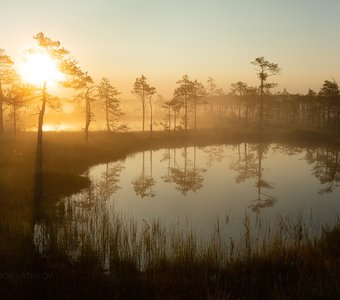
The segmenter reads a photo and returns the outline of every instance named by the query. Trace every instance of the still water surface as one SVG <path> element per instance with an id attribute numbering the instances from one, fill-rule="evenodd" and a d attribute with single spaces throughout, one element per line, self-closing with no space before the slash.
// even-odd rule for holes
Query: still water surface
<path id="1" fill-rule="evenodd" d="M 114 226 L 113 215 L 118 215 L 147 227 L 157 219 L 166 227 L 176 227 L 178 231 L 192 230 L 201 242 L 208 241 L 216 228 L 222 231 L 223 240 L 242 238 L 245 216 L 253 220 L 261 218 L 262 222 L 269 224 L 280 216 L 308 223 L 309 234 L 324 224 L 334 225 L 340 213 L 340 190 L 338 186 L 340 179 L 340 170 L 338 157 L 339 151 L 325 148 L 299 148 L 277 144 L 255 144 L 243 143 L 238 145 L 215 145 L 202 148 L 192 147 L 146 151 L 132 155 L 121 161 L 111 162 L 92 167 L 84 175 L 92 181 L 91 186 L 77 194 L 60 200 L 59 204 L 64 210 L 65 225 L 60 227 L 59 239 L 66 245 L 76 244 L 72 247 L 68 246 L 70 255 L 76 258 L 79 254 L 79 236 L 94 244 L 103 243 L 103 235 L 110 236 L 106 231 Z M 41 228 L 37 227 L 35 240 L 38 248 L 42 251 L 41 238 Z"/>
<path id="2" fill-rule="evenodd" d="M 129 156 L 126 160 L 99 165 L 91 168 L 84 176 L 88 176 L 92 183 L 91 188 L 71 197 L 67 201 L 88 202 L 92 192 L 93 201 L 104 201 L 114 203 L 115 209 L 136 219 L 148 219 L 160 218 L 171 222 L 175 220 L 182 221 L 189 218 L 197 227 L 205 227 L 218 216 L 243 217 L 245 213 L 252 214 L 261 214 L 265 216 L 279 214 L 299 214 L 312 212 L 316 221 L 325 222 L 339 213 L 340 203 L 338 184 L 340 180 L 340 169 L 338 169 L 337 153 L 326 149 L 312 149 L 290 148 L 280 145 L 242 144 L 236 146 L 224 145 L 201 148 L 191 147 L 180 149 L 166 149 L 154 151 L 147 151 Z"/>

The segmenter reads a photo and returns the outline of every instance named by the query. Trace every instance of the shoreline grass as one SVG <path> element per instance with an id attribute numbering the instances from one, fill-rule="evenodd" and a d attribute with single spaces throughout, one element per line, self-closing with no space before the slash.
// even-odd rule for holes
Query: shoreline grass
<path id="1" fill-rule="evenodd" d="M 35 253 L 32 239 L 34 198 L 33 200 L 36 135 L 32 133 L 23 133 L 14 138 L 7 136 L 0 137 L 0 191 L 1 210 L 0 215 L 0 278 L 0 293 L 3 299 L 52 298 L 76 298 L 93 299 L 110 298 L 135 299 L 185 299 L 189 298 L 204 299 L 292 299 L 316 298 L 329 299 L 340 298 L 340 227 L 325 231 L 319 238 L 312 241 L 305 241 L 288 247 L 279 244 L 280 239 L 274 239 L 273 249 L 269 247 L 254 254 L 247 253 L 238 259 L 231 260 L 222 267 L 215 264 L 219 257 L 213 246 L 205 255 L 195 255 L 198 246 L 194 246 L 194 237 L 188 233 L 188 241 L 184 239 L 181 255 L 175 256 L 170 259 L 160 259 L 152 266 L 140 271 L 130 258 L 136 259 L 137 255 L 131 250 L 131 255 L 112 261 L 114 268 L 109 276 L 104 274 L 93 250 L 89 247 L 85 248 L 79 261 L 73 262 L 61 251 L 54 246 L 48 255 L 42 256 Z M 60 197 L 75 193 L 90 184 L 79 175 L 95 164 L 124 158 L 128 155 L 143 150 L 196 145 L 201 146 L 212 144 L 251 142 L 278 142 L 301 146 L 309 145 L 316 146 L 326 144 L 336 148 L 340 143 L 339 135 L 333 133 L 317 131 L 276 129 L 266 130 L 259 135 L 258 130 L 233 127 L 217 130 L 201 130 L 197 132 L 180 132 L 176 133 L 154 132 L 152 136 L 148 133 L 114 133 L 96 132 L 91 135 L 89 145 L 84 142 L 82 133 L 45 133 L 44 140 L 44 209 L 48 218 L 55 220 L 54 204 Z M 43 274 L 54 274 L 50 279 L 28 279 L 26 273 L 30 273 L 37 277 Z M 151 238 L 146 236 L 143 242 L 147 250 L 151 243 Z M 162 241 L 162 230 L 154 224 L 155 232 L 159 234 Z M 157 248 L 161 255 L 163 250 Z"/>

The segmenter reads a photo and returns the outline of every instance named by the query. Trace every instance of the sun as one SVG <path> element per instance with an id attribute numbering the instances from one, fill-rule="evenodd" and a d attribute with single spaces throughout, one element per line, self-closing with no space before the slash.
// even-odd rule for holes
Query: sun
<path id="1" fill-rule="evenodd" d="M 42 85 L 46 81 L 47 85 L 52 85 L 59 81 L 63 80 L 64 76 L 58 69 L 57 62 L 50 57 L 47 53 L 33 53 L 27 55 L 22 63 L 19 67 L 19 72 L 23 81 L 30 84 L 38 85 Z"/>

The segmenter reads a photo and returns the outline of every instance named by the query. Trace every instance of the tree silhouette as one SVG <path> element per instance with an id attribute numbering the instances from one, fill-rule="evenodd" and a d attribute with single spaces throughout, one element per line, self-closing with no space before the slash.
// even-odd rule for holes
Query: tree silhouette
<path id="1" fill-rule="evenodd" d="M 214 113 L 214 104 L 212 100 L 213 96 L 219 95 L 220 91 L 218 89 L 214 79 L 212 77 L 208 77 L 207 84 L 207 88 L 208 94 L 210 98 L 210 113 L 212 117 Z"/>
<path id="2" fill-rule="evenodd" d="M 17 85 L 12 85 L 11 89 L 7 90 L 6 93 L 6 100 L 8 105 L 10 109 L 10 113 L 8 115 L 9 117 L 12 121 L 13 128 L 13 132 L 14 136 L 16 135 L 17 131 L 17 122 L 19 121 L 20 117 L 20 113 L 23 107 L 24 108 L 27 104 L 27 102 L 34 98 L 34 89 L 28 86 L 19 85 L 15 84 Z"/>
<path id="3" fill-rule="evenodd" d="M 14 81 L 16 77 L 17 77 L 13 68 L 12 67 L 14 63 L 8 55 L 6 55 L 4 49 L 0 49 L 0 134 L 3 134 L 4 130 L 4 119 L 3 115 L 5 107 L 4 106 L 5 99 L 4 92 L 4 86 L 9 84 Z"/>
<path id="4" fill-rule="evenodd" d="M 196 132 L 197 128 L 197 106 L 204 103 L 203 102 L 199 100 L 206 95 L 206 91 L 202 83 L 201 83 L 196 80 L 193 83 L 193 90 L 192 94 L 193 100 L 194 120 L 194 129 Z"/>
<path id="5" fill-rule="evenodd" d="M 156 89 L 153 87 L 149 87 L 148 94 L 149 99 L 150 115 L 150 131 L 152 135 L 153 129 L 153 113 L 152 98 L 155 93 L 156 93 Z"/>
<path id="6" fill-rule="evenodd" d="M 38 43 L 40 49 L 32 49 L 27 52 L 32 53 L 42 53 L 46 54 L 58 63 L 58 67 L 61 68 L 61 65 L 66 58 L 69 53 L 70 52 L 60 47 L 60 41 L 54 41 L 41 32 L 33 37 Z M 40 148 L 42 144 L 43 125 L 46 106 L 48 103 L 47 87 L 47 83 L 46 78 L 42 84 L 41 91 L 41 106 L 39 107 L 38 124 L 38 138 L 37 143 Z"/>
<path id="7" fill-rule="evenodd" d="M 262 129 L 263 125 L 263 101 L 264 89 L 269 89 L 276 86 L 278 84 L 272 83 L 267 83 L 267 80 L 269 76 L 271 76 L 276 75 L 280 73 L 280 69 L 277 64 L 273 63 L 271 63 L 263 58 L 265 57 L 259 57 L 252 61 L 251 63 L 256 66 L 256 70 L 258 71 L 257 75 L 260 80 L 260 100 L 259 121 L 259 128 Z"/>
<path id="8" fill-rule="evenodd" d="M 147 82 L 147 78 L 143 75 L 142 74 L 140 78 L 136 78 L 135 83 L 134 82 L 132 93 L 140 98 L 142 106 L 142 130 L 144 133 L 145 129 L 145 112 L 146 98 L 152 96 L 155 92 L 155 88 L 151 87 L 150 86 Z"/>
<path id="9" fill-rule="evenodd" d="M 239 81 L 235 83 L 231 83 L 231 91 L 232 95 L 238 96 L 238 121 L 241 122 L 241 107 L 243 99 L 246 95 L 248 86 L 247 85 L 247 84 L 241 81 Z"/>
<path id="10" fill-rule="evenodd" d="M 188 119 L 189 101 L 193 99 L 194 82 L 190 80 L 189 79 L 187 75 L 184 75 L 181 80 L 177 81 L 178 86 L 175 90 L 173 94 L 173 98 L 177 100 L 174 100 L 184 108 L 184 129 L 187 130 L 188 128 Z"/>
<path id="11" fill-rule="evenodd" d="M 170 109 L 173 113 L 173 119 L 174 127 L 173 125 L 174 131 L 177 129 L 177 119 L 179 115 L 179 113 L 182 107 L 182 103 L 180 99 L 175 97 L 165 103 L 165 105 L 170 108 Z"/>
<path id="12" fill-rule="evenodd" d="M 118 117 L 124 114 L 121 110 L 119 98 L 118 100 L 117 96 L 120 94 L 115 87 L 112 86 L 107 78 L 102 78 L 99 86 L 98 87 L 98 91 L 99 97 L 102 102 L 105 109 L 106 123 L 107 131 L 109 131 L 117 129 L 117 125 Z"/>
<path id="13" fill-rule="evenodd" d="M 326 113 L 323 117 L 327 119 L 324 122 L 328 128 L 330 126 L 331 116 L 332 118 L 332 113 L 335 114 L 336 120 L 338 124 L 340 111 L 339 108 L 340 108 L 339 103 L 339 88 L 337 83 L 336 83 L 333 78 L 333 81 L 325 80 L 319 92 L 319 95 L 326 103 L 322 106 L 325 107 Z"/>
<path id="14" fill-rule="evenodd" d="M 85 138 L 86 142 L 88 142 L 89 134 L 89 128 L 90 124 L 94 119 L 94 113 L 92 108 L 92 104 L 95 100 L 95 94 L 96 88 L 94 85 L 93 79 L 89 76 L 87 72 L 84 72 L 79 78 L 79 85 L 75 88 L 82 91 L 80 93 L 76 95 L 76 99 L 81 100 L 79 101 L 85 102 Z"/>
<path id="15" fill-rule="evenodd" d="M 171 129 L 171 108 L 170 101 L 164 101 L 162 105 L 161 106 L 163 118 L 164 122 L 159 123 L 163 126 L 163 127 L 165 130 L 170 131 Z"/>
<path id="16" fill-rule="evenodd" d="M 90 124 L 94 119 L 94 115 L 92 106 L 92 102 L 94 102 L 96 97 L 95 93 L 96 91 L 96 87 L 92 78 L 87 72 L 82 71 L 78 64 L 76 60 L 72 59 L 64 60 L 61 66 L 61 70 L 70 76 L 67 81 L 63 81 L 63 86 L 68 88 L 72 88 L 80 92 L 75 96 L 75 100 L 80 103 L 84 103 L 85 109 L 85 125 L 84 129 L 86 142 L 88 142 L 89 132 L 89 128 Z"/>

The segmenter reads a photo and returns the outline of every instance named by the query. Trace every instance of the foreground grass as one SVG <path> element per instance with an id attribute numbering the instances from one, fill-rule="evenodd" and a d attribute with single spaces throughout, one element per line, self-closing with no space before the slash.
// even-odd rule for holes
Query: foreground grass
<path id="1" fill-rule="evenodd" d="M 34 197 L 35 135 L 27 133 L 14 139 L 8 136 L 1 137 L 0 160 L 0 290 L 2 299 L 53 298 L 128 298 L 143 299 L 155 298 L 164 299 L 191 298 L 204 299 L 265 298 L 269 299 L 324 298 L 332 299 L 340 297 L 340 275 L 339 268 L 340 228 L 325 232 L 319 240 L 308 240 L 290 245 L 278 244 L 269 240 L 265 250 L 249 254 L 240 253 L 222 265 L 217 254 L 211 249 L 201 253 L 196 252 L 193 242 L 185 239 L 180 247 L 174 248 L 183 250 L 172 256 L 154 260 L 145 270 L 141 271 L 133 256 L 119 256 L 117 260 L 111 259 L 112 271 L 109 275 L 104 275 L 93 249 L 89 246 L 83 248 L 82 254 L 78 262 L 71 262 L 64 252 L 55 245 L 42 257 L 36 254 L 32 242 Z M 339 144 L 338 136 L 321 132 L 276 130 L 266 131 L 260 134 L 252 129 L 227 128 L 223 130 L 203 130 L 196 133 L 154 133 L 152 137 L 147 133 L 126 133 L 118 134 L 96 133 L 92 135 L 89 144 L 85 144 L 82 133 L 47 133 L 44 137 L 44 154 L 43 161 L 44 179 L 43 183 L 44 209 L 50 220 L 56 220 L 54 204 L 60 196 L 72 194 L 90 183 L 79 175 L 91 166 L 102 162 L 123 158 L 131 153 L 143 150 L 194 145 L 202 146 L 212 144 L 266 141 L 291 143 L 297 145 Z M 122 243 L 120 251 L 125 251 Z"/>
<path id="2" fill-rule="evenodd" d="M 340 279 L 340 225 L 336 226 L 332 231 L 324 230 L 319 239 L 296 238 L 288 244 L 279 239 L 266 240 L 260 251 L 252 249 L 247 241 L 251 236 L 245 235 L 238 245 L 238 249 L 231 254 L 230 248 L 220 248 L 215 240 L 204 248 L 198 248 L 194 235 L 181 235 L 174 238 L 166 237 L 171 240 L 172 248 L 166 254 L 158 244 L 163 242 L 161 231 L 154 223 L 149 233 L 131 244 L 125 241 L 125 230 L 131 230 L 130 226 L 121 230 L 117 238 L 111 238 L 109 242 L 115 245 L 110 261 L 111 271 L 106 275 L 101 267 L 101 260 L 93 246 L 85 242 L 79 259 L 75 262 L 68 259 L 65 254 L 65 249 L 51 248 L 44 256 L 34 255 L 27 260 L 25 264 L 2 273 L 0 291 L 4 298 L 17 299 L 37 298 L 42 299 L 153 299 L 338 299 L 340 295 L 339 283 Z M 150 255 L 148 265 L 141 271 L 139 267 L 138 258 L 141 250 L 148 250 Z M 277 238 L 285 235 L 288 231 L 276 231 Z M 299 224 L 295 224 L 291 233 L 296 233 Z M 226 256 L 226 260 L 219 260 Z"/>

